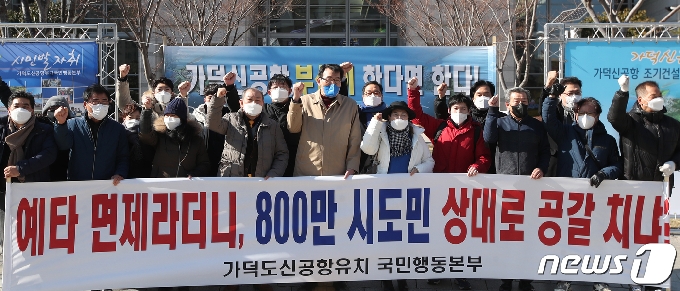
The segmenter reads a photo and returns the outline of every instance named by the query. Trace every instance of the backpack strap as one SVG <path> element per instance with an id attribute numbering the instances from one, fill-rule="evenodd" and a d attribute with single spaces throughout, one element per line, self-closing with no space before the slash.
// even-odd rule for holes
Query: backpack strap
<path id="1" fill-rule="evenodd" d="M 433 143 L 437 141 L 441 135 L 443 131 L 447 126 L 447 122 L 446 120 L 441 123 L 440 124 L 437 129 L 436 133 L 434 137 Z"/>

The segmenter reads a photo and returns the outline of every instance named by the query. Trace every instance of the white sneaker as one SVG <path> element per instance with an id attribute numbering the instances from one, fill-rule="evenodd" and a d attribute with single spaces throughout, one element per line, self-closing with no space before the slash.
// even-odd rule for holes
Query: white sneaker
<path id="1" fill-rule="evenodd" d="M 640 285 L 629 285 L 629 290 L 632 291 L 642 291 L 645 289 Z"/>
<path id="2" fill-rule="evenodd" d="M 611 290 L 608 284 L 604 283 L 597 283 L 593 284 L 593 290 L 596 291 L 611 291 Z"/>
<path id="3" fill-rule="evenodd" d="M 571 283 L 572 282 L 563 281 L 559 281 L 561 282 L 558 282 L 554 290 L 555 291 L 571 291 L 570 287 Z"/>

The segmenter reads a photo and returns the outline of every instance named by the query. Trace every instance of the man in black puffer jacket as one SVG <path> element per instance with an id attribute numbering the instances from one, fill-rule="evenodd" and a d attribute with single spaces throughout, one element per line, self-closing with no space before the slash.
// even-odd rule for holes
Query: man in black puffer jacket
<path id="1" fill-rule="evenodd" d="M 608 120 L 619 134 L 622 153 L 624 160 L 624 171 L 623 175 L 625 179 L 647 181 L 663 181 L 664 176 L 670 176 L 670 187 L 673 188 L 673 179 L 671 175 L 680 161 L 680 122 L 666 115 L 666 111 L 658 84 L 653 81 L 647 81 L 640 84 L 635 88 L 637 100 L 630 111 L 626 113 L 626 108 L 629 98 L 629 76 L 623 75 L 619 80 L 620 90 L 615 93 L 608 115 Z"/>

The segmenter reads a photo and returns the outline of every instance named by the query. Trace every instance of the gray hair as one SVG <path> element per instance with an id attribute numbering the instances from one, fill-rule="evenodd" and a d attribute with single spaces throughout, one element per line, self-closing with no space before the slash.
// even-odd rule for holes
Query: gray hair
<path id="1" fill-rule="evenodd" d="M 242 91 L 241 98 L 242 99 L 244 98 L 247 92 L 252 91 L 259 93 L 260 97 L 264 98 L 264 96 L 263 92 L 258 89 L 253 87 L 250 87 Z"/>
<path id="2" fill-rule="evenodd" d="M 528 98 L 526 99 L 530 99 L 531 95 L 529 91 L 523 88 L 519 87 L 515 87 L 508 89 L 505 93 L 505 102 L 508 103 L 511 101 L 510 98 L 512 93 L 522 93 Z"/>

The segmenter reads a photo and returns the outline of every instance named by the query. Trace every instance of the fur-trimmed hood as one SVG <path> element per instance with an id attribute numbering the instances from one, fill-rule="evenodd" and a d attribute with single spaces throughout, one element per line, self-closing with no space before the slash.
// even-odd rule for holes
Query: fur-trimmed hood
<path id="1" fill-rule="evenodd" d="M 202 127 L 196 120 L 192 118 L 193 119 L 188 119 L 187 122 L 188 129 L 191 129 L 191 133 L 195 136 L 202 137 Z M 156 118 L 153 124 L 153 130 L 159 133 L 164 134 L 168 131 L 166 126 L 164 122 L 164 118 L 165 117 L 161 116 L 157 118 Z"/>

